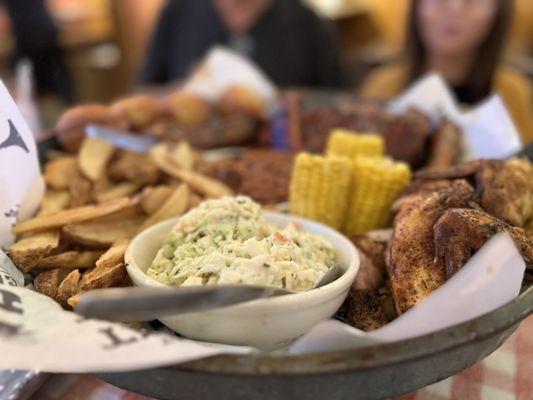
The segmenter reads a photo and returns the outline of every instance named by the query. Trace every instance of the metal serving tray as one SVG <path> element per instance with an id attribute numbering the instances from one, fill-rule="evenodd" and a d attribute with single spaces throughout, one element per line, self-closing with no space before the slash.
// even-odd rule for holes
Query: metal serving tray
<path id="1" fill-rule="evenodd" d="M 329 352 L 298 356 L 274 355 L 219 356 L 170 367 L 120 373 L 98 374 L 100 378 L 112 384 L 128 390 L 161 399 L 200 400 L 205 399 L 230 400 L 245 399 L 249 400 L 268 399 L 288 400 L 305 399 L 379 399 L 406 393 L 446 378 L 474 364 L 496 350 L 517 328 L 520 322 L 533 312 L 533 284 L 529 284 L 516 300 L 490 313 L 473 320 L 430 334 L 412 339 L 360 349 Z"/>
<path id="2" fill-rule="evenodd" d="M 118 387 L 160 399 L 199 400 L 207 399 L 228 400 L 248 400 L 271 399 L 283 400 L 314 399 L 381 399 L 406 393 L 446 378 L 474 364 L 496 350 L 517 328 L 520 322 L 533 313 L 533 282 L 525 284 L 519 297 L 512 302 L 476 319 L 427 335 L 394 343 L 380 345 L 364 348 L 297 356 L 275 355 L 218 356 L 176 366 L 121 373 L 103 373 L 96 376 Z M 57 146 L 53 138 L 39 144 L 40 152 Z M 521 154 L 532 159 L 533 145 L 525 148 Z"/>

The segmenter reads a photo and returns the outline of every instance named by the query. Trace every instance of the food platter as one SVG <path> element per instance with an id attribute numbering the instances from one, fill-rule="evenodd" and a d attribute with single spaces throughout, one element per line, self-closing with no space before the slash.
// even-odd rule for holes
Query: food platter
<path id="1" fill-rule="evenodd" d="M 35 146 L 32 134 L 20 120 L 1 146 L 13 147 L 1 165 L 22 148 L 31 158 L 27 180 L 4 176 L 5 186 L 16 188 L 1 222 L 0 294 L 20 304 L 5 311 L 1 367 L 57 373 L 91 373 L 114 385 L 159 399 L 380 399 L 404 394 L 448 377 L 483 359 L 501 346 L 533 311 L 533 163 L 517 153 L 522 147 L 502 108 L 501 124 L 490 128 L 514 134 L 505 147 L 487 139 L 492 129 L 468 125 L 471 115 L 454 110 L 440 112 L 446 96 L 425 107 L 424 96 L 433 92 L 431 76 L 424 81 L 428 88 L 411 101 L 408 95 L 386 104 L 348 94 L 294 90 L 279 92 L 268 83 L 219 85 L 210 95 L 186 85 L 161 98 L 139 94 L 119 99 L 108 105 L 78 105 L 63 112 L 48 138 Z"/>
<path id="2" fill-rule="evenodd" d="M 216 396 L 222 399 L 263 399 L 276 397 L 282 399 L 339 399 L 350 398 L 375 399 L 402 394 L 441 380 L 474 364 L 494 351 L 515 331 L 521 321 L 533 312 L 533 284 L 524 284 L 520 296 L 512 302 L 484 316 L 434 333 L 394 343 L 374 345 L 369 347 L 302 355 L 262 354 L 218 356 L 169 367 L 117 373 L 101 373 L 97 376 L 112 384 L 135 392 L 162 399 L 207 399 Z"/>
<path id="3" fill-rule="evenodd" d="M 124 373 L 99 374 L 98 377 L 116 386 L 160 399 L 207 399 L 215 397 L 222 400 L 231 399 L 329 399 L 333 400 L 353 398 L 362 399 L 378 399 L 403 394 L 446 378 L 472 365 L 493 352 L 516 330 L 520 322 L 533 312 L 533 285 L 529 284 L 516 300 L 488 314 L 453 327 L 413 339 L 363 348 L 296 356 L 274 355 L 218 356 L 177 366 Z"/>

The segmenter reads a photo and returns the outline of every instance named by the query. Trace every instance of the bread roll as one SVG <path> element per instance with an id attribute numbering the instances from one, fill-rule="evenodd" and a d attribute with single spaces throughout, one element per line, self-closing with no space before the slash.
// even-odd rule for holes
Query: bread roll
<path id="1" fill-rule="evenodd" d="M 151 97 L 143 95 L 138 95 L 119 100 L 111 105 L 111 111 L 124 119 L 128 122 L 130 128 L 135 131 L 142 131 L 163 115 L 164 111 L 162 106 L 159 101 Z"/>
<path id="2" fill-rule="evenodd" d="M 253 118 L 264 119 L 266 118 L 266 111 L 264 103 L 260 96 L 254 91 L 248 87 L 243 85 L 232 85 L 224 92 L 219 101 L 219 110 L 222 115 L 229 115 L 234 114 L 245 115 Z"/>
<path id="3" fill-rule="evenodd" d="M 190 127 L 201 126 L 207 122 L 211 115 L 211 106 L 207 101 L 200 97 L 184 90 L 180 90 L 168 96 L 167 103 L 170 111 L 179 124 L 185 127 Z"/>
<path id="4" fill-rule="evenodd" d="M 107 126 L 119 129 L 124 129 L 128 126 L 126 120 L 122 117 L 113 112 L 106 106 L 95 104 L 89 105 L 82 105 L 71 108 L 61 115 L 54 129 L 60 143 L 64 149 L 70 152 L 77 152 L 85 134 L 85 127 L 89 124 L 95 124 Z"/>

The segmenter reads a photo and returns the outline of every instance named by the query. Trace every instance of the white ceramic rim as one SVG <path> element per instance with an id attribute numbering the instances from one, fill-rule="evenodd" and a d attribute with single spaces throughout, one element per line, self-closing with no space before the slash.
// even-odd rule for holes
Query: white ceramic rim
<path id="1" fill-rule="evenodd" d="M 291 222 L 314 225 L 328 232 L 328 238 L 337 250 L 341 242 L 349 251 L 349 255 L 348 259 L 351 261 L 342 275 L 334 281 L 321 287 L 289 295 L 266 298 L 249 301 L 244 303 L 231 306 L 232 311 L 247 311 L 260 312 L 265 309 L 269 309 L 279 306 L 288 309 L 296 309 L 301 307 L 302 303 L 310 305 L 325 301 L 339 295 L 342 291 L 347 290 L 353 281 L 359 269 L 360 260 L 359 255 L 353 243 L 340 233 L 332 228 L 321 223 L 304 218 L 296 216 L 269 211 L 265 211 L 265 215 L 268 221 L 269 217 L 287 219 Z M 125 261 L 128 273 L 135 276 L 136 280 L 143 282 L 143 286 L 158 287 L 165 287 L 167 286 L 147 276 L 139 267 L 133 258 L 132 254 L 132 248 L 142 241 L 144 236 L 157 229 L 164 224 L 169 224 L 171 220 L 175 222 L 181 217 L 176 217 L 161 222 L 146 229 L 133 238 L 128 247 L 125 253 Z"/>

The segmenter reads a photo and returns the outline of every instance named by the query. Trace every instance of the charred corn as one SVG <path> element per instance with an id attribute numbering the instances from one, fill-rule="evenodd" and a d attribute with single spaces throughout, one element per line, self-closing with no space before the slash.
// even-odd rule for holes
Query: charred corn
<path id="1" fill-rule="evenodd" d="M 301 152 L 295 159 L 290 186 L 290 201 L 291 213 L 315 220 L 326 224 L 337 229 L 342 227 L 346 213 L 351 175 L 351 164 L 349 160 L 343 157 L 325 157 Z"/>
<path id="2" fill-rule="evenodd" d="M 411 172 L 409 166 L 402 162 L 396 162 L 388 158 L 378 158 L 359 156 L 352 161 L 352 169 L 351 190 L 349 195 L 347 216 L 344 231 L 347 235 L 355 235 L 364 233 L 371 230 L 386 227 L 390 221 L 391 217 L 390 208 L 392 203 L 401 191 L 408 185 L 411 178 Z"/>
<path id="3" fill-rule="evenodd" d="M 381 157 L 384 155 L 384 141 L 382 137 L 374 134 L 360 134 L 354 131 L 343 129 L 334 129 L 331 133 L 328 138 L 326 149 L 326 154 L 330 156 L 344 156 L 352 160 L 358 156 Z"/>

